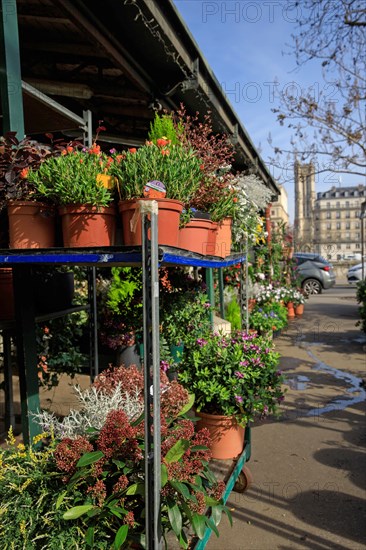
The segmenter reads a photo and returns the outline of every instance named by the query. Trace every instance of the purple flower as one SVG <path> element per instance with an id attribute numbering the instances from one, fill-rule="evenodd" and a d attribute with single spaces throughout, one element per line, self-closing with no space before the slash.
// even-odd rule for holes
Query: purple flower
<path id="1" fill-rule="evenodd" d="M 206 340 L 202 339 L 197 339 L 197 341 L 196 341 L 199 346 L 202 347 L 208 343 Z"/>
<path id="2" fill-rule="evenodd" d="M 241 366 L 248 366 L 249 364 L 250 363 L 246 360 L 244 361 L 242 361 L 238 364 Z"/>
<path id="3" fill-rule="evenodd" d="M 160 363 L 160 368 L 164 371 L 162 372 L 167 372 L 167 371 L 170 367 L 169 363 L 167 361 L 163 360 L 161 360 Z"/>
<path id="4" fill-rule="evenodd" d="M 211 307 L 211 306 L 210 302 L 207 302 L 203 304 L 203 307 L 207 308 L 207 309 Z"/>
<path id="5" fill-rule="evenodd" d="M 278 397 L 277 401 L 280 403 L 281 402 L 284 400 L 284 396 L 283 395 L 279 397 Z"/>
<path id="6" fill-rule="evenodd" d="M 237 371 L 234 373 L 236 377 L 240 379 L 244 378 L 244 374 L 239 371 Z"/>
<path id="7" fill-rule="evenodd" d="M 279 369 L 276 373 L 277 376 L 281 376 L 282 375 L 282 371 L 280 370 Z"/>
<path id="8" fill-rule="evenodd" d="M 235 395 L 235 399 L 236 399 L 238 403 L 243 403 L 243 397 L 239 395 Z"/>
<path id="9" fill-rule="evenodd" d="M 118 152 L 117 151 L 115 148 L 113 148 L 109 150 L 110 154 L 114 154 Z"/>

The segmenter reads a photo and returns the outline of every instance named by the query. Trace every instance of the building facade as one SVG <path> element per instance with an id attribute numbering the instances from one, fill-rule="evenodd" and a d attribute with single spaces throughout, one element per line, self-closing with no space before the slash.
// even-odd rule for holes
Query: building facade
<path id="1" fill-rule="evenodd" d="M 297 251 L 306 250 L 311 250 L 313 245 L 314 237 L 314 210 L 316 194 L 315 189 L 315 171 L 313 163 L 305 164 L 300 164 L 297 160 L 294 167 L 295 199 L 294 241 L 295 245 Z"/>
<path id="2" fill-rule="evenodd" d="M 361 257 L 361 222 L 360 218 L 361 210 L 361 204 L 366 201 L 366 186 L 362 185 L 348 187 L 332 187 L 329 191 L 317 193 L 314 209 L 314 251 L 318 252 L 327 258 L 333 261 Z"/>
<path id="3" fill-rule="evenodd" d="M 288 204 L 288 196 L 286 191 L 283 186 L 279 185 L 280 193 L 277 201 L 272 203 L 270 210 L 270 220 L 274 228 L 284 223 L 287 227 L 289 223 Z"/>

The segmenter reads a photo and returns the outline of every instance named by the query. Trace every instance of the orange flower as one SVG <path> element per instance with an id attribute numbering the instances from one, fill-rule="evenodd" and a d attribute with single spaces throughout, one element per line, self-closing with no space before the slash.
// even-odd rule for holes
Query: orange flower
<path id="1" fill-rule="evenodd" d="M 129 152 L 132 154 L 136 153 L 137 151 L 137 149 L 135 148 L 129 148 Z"/>
<path id="2" fill-rule="evenodd" d="M 27 177 L 29 169 L 27 168 L 23 168 L 20 173 L 20 178 L 25 179 Z"/>
<path id="3" fill-rule="evenodd" d="M 64 156 L 67 154 L 66 148 L 65 150 L 64 148 L 61 152 L 61 155 Z"/>
<path id="4" fill-rule="evenodd" d="M 161 149 L 161 154 L 164 156 L 168 156 L 170 155 L 170 151 L 167 149 Z"/>
<path id="5" fill-rule="evenodd" d="M 234 196 L 233 201 L 235 204 L 238 200 L 238 198 L 236 197 L 235 198 Z"/>
<path id="6" fill-rule="evenodd" d="M 80 158 L 79 161 L 80 165 L 81 164 L 83 163 L 83 159 Z"/>
<path id="7" fill-rule="evenodd" d="M 72 153 L 74 149 L 73 148 L 72 146 L 67 146 L 66 150 L 67 150 L 68 153 Z"/>
<path id="8" fill-rule="evenodd" d="M 165 138 L 158 138 L 156 142 L 158 147 L 164 147 L 170 144 L 171 142 L 172 141 Z"/>
<path id="9" fill-rule="evenodd" d="M 153 142 L 151 141 L 146 140 L 145 144 L 148 146 L 152 146 L 153 144 Z"/>

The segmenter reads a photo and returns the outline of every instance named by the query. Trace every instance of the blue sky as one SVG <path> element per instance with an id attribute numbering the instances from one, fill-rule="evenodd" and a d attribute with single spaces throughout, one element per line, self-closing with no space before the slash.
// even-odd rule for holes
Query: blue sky
<path id="1" fill-rule="evenodd" d="M 269 156 L 274 156 L 271 147 L 268 143 L 268 134 L 272 135 L 273 145 L 290 149 L 291 132 L 277 123 L 276 115 L 270 110 L 277 105 L 275 90 L 275 81 L 280 91 L 289 86 L 300 88 L 314 86 L 314 92 L 325 87 L 320 68 L 315 63 L 309 64 L 297 71 L 294 56 L 283 54 L 290 49 L 287 45 L 291 43 L 291 34 L 296 32 L 295 11 L 286 9 L 284 0 L 254 0 L 228 1 L 174 0 L 175 5 L 200 49 L 221 85 L 238 116 L 264 160 L 269 165 Z M 289 199 L 289 211 L 292 222 L 294 209 L 293 168 L 291 163 L 283 176 Z M 316 191 L 324 191 L 335 185 L 339 185 L 339 175 L 326 173 L 316 177 Z M 341 175 L 341 185 L 352 185 L 363 182 L 355 176 Z M 275 178 L 281 178 L 280 171 L 268 166 Z"/>

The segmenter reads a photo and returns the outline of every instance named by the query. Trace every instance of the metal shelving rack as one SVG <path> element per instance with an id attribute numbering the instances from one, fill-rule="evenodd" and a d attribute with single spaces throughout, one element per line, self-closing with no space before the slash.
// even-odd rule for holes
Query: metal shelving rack
<path id="1" fill-rule="evenodd" d="M 28 443 L 37 433 L 39 428 L 32 420 L 31 413 L 39 409 L 39 399 L 37 369 L 37 357 L 35 341 L 35 320 L 33 296 L 29 291 L 30 269 L 36 265 L 73 265 L 88 266 L 92 268 L 92 281 L 95 276 L 95 267 L 128 266 L 142 266 L 143 276 L 144 308 L 144 340 L 145 358 L 144 362 L 145 388 L 145 420 L 146 530 L 146 548 L 157 550 L 161 549 L 160 516 L 160 491 L 161 487 L 160 472 L 160 394 L 150 389 L 160 386 L 159 327 L 159 288 L 158 269 L 161 265 L 204 267 L 212 274 L 212 269 L 226 267 L 240 263 L 245 264 L 245 254 L 235 254 L 224 259 L 196 254 L 177 248 L 158 246 L 157 225 L 157 212 L 152 208 L 149 214 L 142 212 L 143 238 L 141 247 L 118 247 L 78 249 L 50 249 L 0 250 L 0 266 L 13 267 L 16 319 L 17 348 L 21 398 L 23 439 Z M 250 457 L 250 442 L 248 441 L 232 472 L 227 485 L 227 498 L 244 463 Z M 91 315 L 95 310 L 95 289 L 89 295 L 89 307 Z M 204 548 L 202 540 L 196 548 Z M 151 240 L 148 239 L 148 229 L 151 229 Z M 152 404 L 153 415 L 150 414 Z M 153 436 L 151 429 L 154 425 Z"/>

